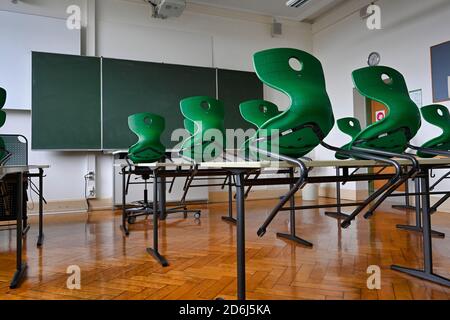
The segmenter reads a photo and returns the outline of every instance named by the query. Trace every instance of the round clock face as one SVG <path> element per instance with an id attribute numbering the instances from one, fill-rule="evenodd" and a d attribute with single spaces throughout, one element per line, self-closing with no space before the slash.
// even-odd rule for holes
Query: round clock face
<path id="1" fill-rule="evenodd" d="M 374 52 L 369 55 L 368 62 L 369 66 L 377 66 L 380 62 L 381 61 L 381 57 L 379 53 L 375 52 Z"/>

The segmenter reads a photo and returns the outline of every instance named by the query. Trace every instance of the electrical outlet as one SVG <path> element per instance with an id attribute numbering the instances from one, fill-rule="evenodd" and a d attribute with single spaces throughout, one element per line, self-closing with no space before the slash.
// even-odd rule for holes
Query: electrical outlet
<path id="1" fill-rule="evenodd" d="M 86 171 L 87 173 L 85 177 L 86 181 L 85 192 L 87 194 L 85 194 L 88 199 L 95 199 L 97 196 L 97 187 L 96 183 L 97 178 L 96 169 L 96 155 L 94 154 L 89 154 L 87 158 L 87 164 Z"/>

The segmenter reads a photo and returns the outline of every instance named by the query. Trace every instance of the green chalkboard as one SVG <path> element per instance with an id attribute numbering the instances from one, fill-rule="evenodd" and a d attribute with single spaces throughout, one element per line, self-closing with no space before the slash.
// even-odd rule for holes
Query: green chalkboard
<path id="1" fill-rule="evenodd" d="M 101 150 L 101 115 L 100 58 L 87 57 L 33 52 L 32 57 L 32 149 L 64 150 Z"/>
<path id="2" fill-rule="evenodd" d="M 169 148 L 175 146 L 179 141 L 171 141 L 172 132 L 177 129 L 183 128 L 183 117 L 180 111 L 179 102 L 186 97 L 202 95 L 216 97 L 216 69 L 207 68 L 134 61 L 111 59 L 103 58 L 103 148 L 107 150 L 124 149 L 136 142 L 136 136 L 129 130 L 127 120 L 130 115 L 141 112 L 149 112 L 157 114 L 166 119 L 166 129 L 162 137 L 162 142 Z"/>
<path id="3" fill-rule="evenodd" d="M 239 104 L 244 101 L 263 98 L 263 86 L 254 73 L 219 69 L 113 59 L 42 53 L 33 53 L 33 84 L 32 143 L 33 149 L 65 150 L 110 150 L 125 149 L 136 142 L 136 137 L 128 128 L 128 116 L 140 112 L 151 112 L 163 116 L 166 120 L 166 129 L 162 137 L 163 143 L 169 148 L 175 146 L 179 141 L 172 141 L 172 132 L 183 127 L 183 118 L 179 106 L 180 100 L 191 96 L 204 95 L 218 98 L 224 101 L 226 110 L 225 115 L 225 128 L 230 129 L 247 129 L 251 127 L 240 115 Z"/>
<path id="4" fill-rule="evenodd" d="M 240 113 L 239 105 L 243 102 L 250 100 L 263 99 L 263 84 L 253 72 L 236 71 L 219 69 L 218 72 L 218 98 L 223 101 L 226 109 L 225 116 L 225 129 L 242 129 L 246 130 L 254 127 L 243 119 Z"/>

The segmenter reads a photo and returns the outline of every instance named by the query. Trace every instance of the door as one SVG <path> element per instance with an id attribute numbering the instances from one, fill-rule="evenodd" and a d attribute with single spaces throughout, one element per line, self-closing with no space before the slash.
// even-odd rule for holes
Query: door
<path id="1" fill-rule="evenodd" d="M 376 101 L 368 99 L 368 103 L 367 104 L 368 108 L 367 119 L 369 124 L 375 123 L 385 118 L 389 110 L 382 104 Z M 373 191 L 377 190 L 388 182 L 384 180 L 377 180 L 371 184 L 369 190 Z M 395 173 L 395 168 L 386 168 L 382 173 L 384 174 Z M 378 172 L 383 168 L 379 167 L 375 167 L 372 172 Z M 403 185 L 396 191 L 405 191 L 405 185 Z"/>

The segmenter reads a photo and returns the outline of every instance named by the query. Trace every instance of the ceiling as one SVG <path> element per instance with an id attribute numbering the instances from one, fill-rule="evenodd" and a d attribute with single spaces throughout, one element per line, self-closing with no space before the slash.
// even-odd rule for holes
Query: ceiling
<path id="1" fill-rule="evenodd" d="M 282 18 L 294 19 L 300 21 L 311 22 L 321 15 L 347 0 L 311 0 L 302 7 L 300 8 L 291 8 L 286 6 L 287 0 L 186 0 L 189 2 L 215 6 L 230 9 L 246 11 Z"/>

